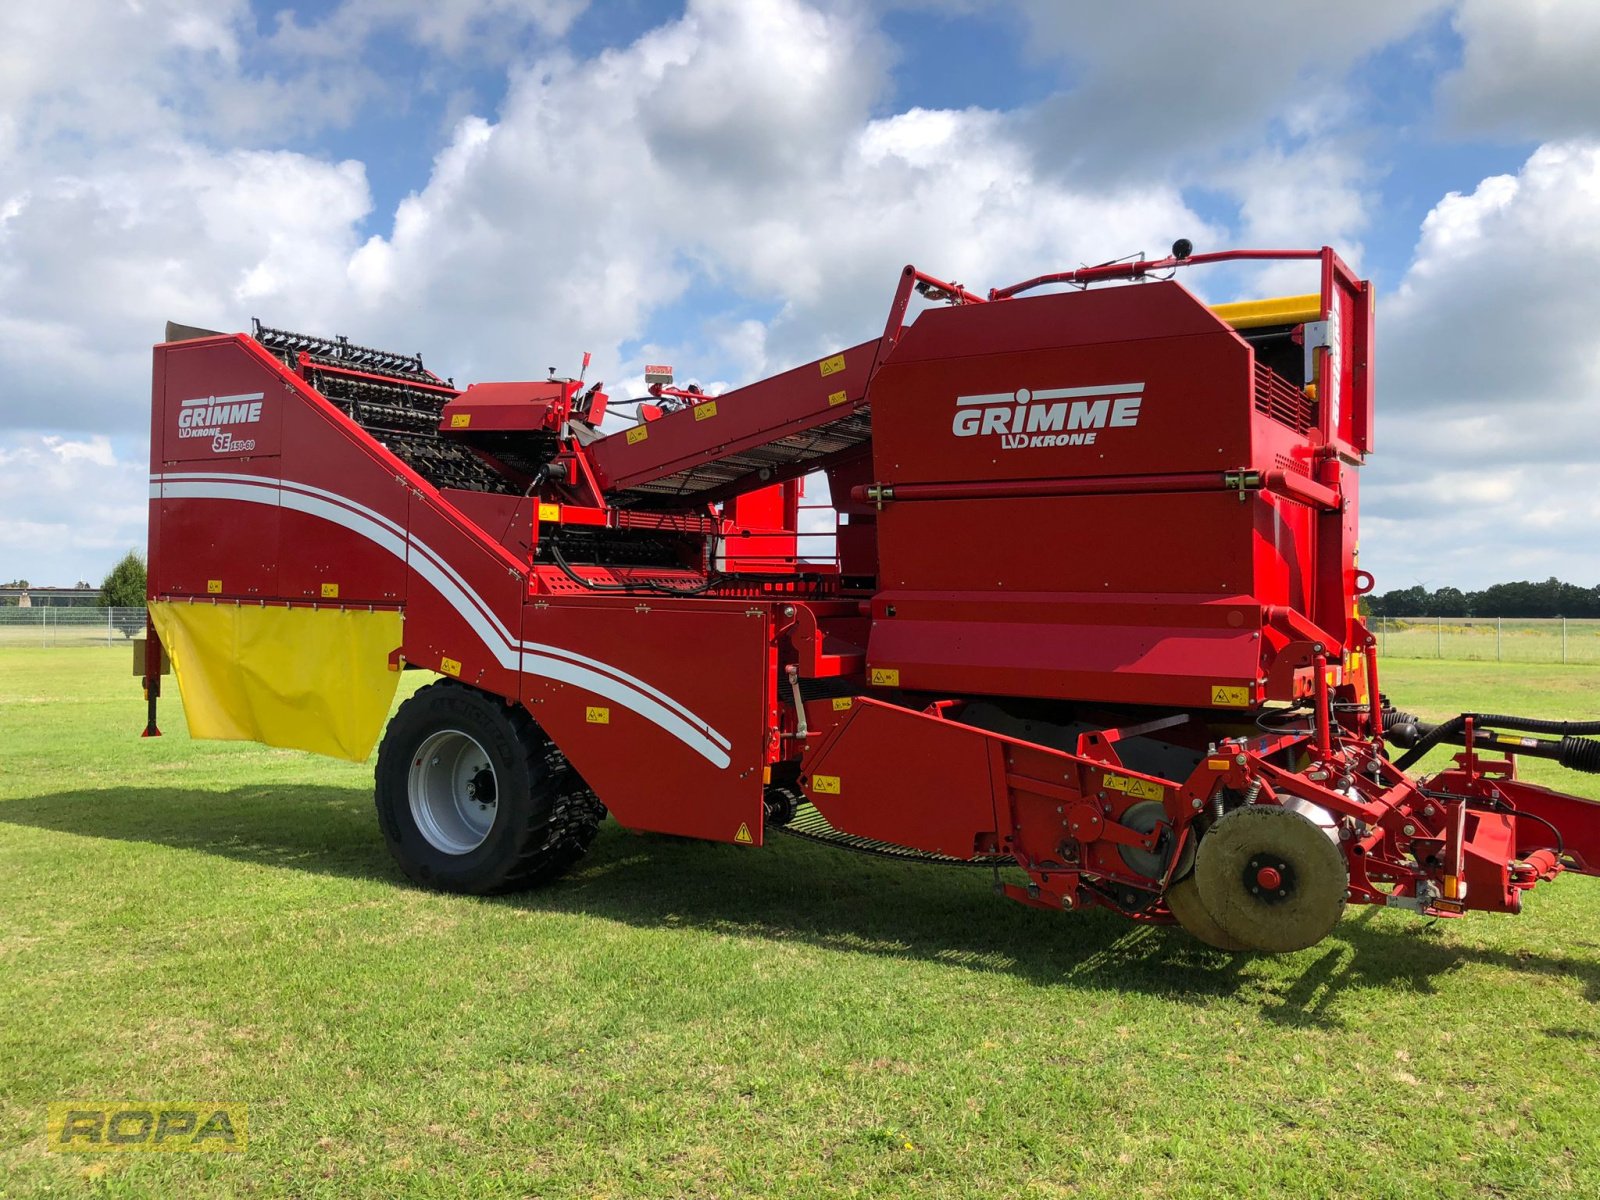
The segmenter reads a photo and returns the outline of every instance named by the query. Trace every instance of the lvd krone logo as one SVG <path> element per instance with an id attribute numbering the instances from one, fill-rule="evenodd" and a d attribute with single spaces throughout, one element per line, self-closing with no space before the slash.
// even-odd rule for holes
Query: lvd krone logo
<path id="1" fill-rule="evenodd" d="M 178 437 L 182 439 L 206 437 L 212 439 L 212 450 L 219 453 L 255 450 L 255 439 L 237 439 L 234 430 L 240 426 L 259 423 L 262 416 L 264 392 L 235 395 L 200 397 L 181 401 L 178 419 Z"/>
<path id="2" fill-rule="evenodd" d="M 998 436 L 1002 449 L 1012 449 L 1095 444 L 1101 430 L 1136 427 L 1140 419 L 1144 382 L 1033 390 L 1022 388 L 1012 392 L 957 396 L 951 432 L 958 437 Z"/>

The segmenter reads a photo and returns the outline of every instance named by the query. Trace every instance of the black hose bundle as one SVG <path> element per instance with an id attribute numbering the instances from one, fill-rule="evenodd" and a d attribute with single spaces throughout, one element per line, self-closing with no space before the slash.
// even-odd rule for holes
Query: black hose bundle
<path id="1" fill-rule="evenodd" d="M 1476 727 L 1504 728 L 1527 733 L 1556 735 L 1563 738 L 1560 761 L 1579 770 L 1600 771 L 1600 743 L 1587 742 L 1574 735 L 1600 734 L 1600 720 L 1580 722 L 1543 720 L 1498 714 L 1461 714 L 1433 727 L 1422 726 L 1407 714 L 1395 713 L 1395 717 L 1404 719 L 1392 721 L 1387 713 L 1384 722 L 1386 732 L 1394 726 L 1409 724 L 1423 730 L 1410 749 L 1393 764 L 1399 769 L 1406 770 L 1434 747 L 1464 732 L 1467 720 L 1471 719 Z"/>
<path id="2" fill-rule="evenodd" d="M 1594 774 L 1600 774 L 1600 742 L 1571 736 L 1563 737 L 1559 745 L 1557 760 L 1560 765 L 1576 770 Z"/>

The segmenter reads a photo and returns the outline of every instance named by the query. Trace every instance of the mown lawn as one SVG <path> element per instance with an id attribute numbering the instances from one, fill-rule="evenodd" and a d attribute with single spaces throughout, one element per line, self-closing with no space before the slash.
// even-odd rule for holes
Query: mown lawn
<path id="1" fill-rule="evenodd" d="M 1600 1172 L 1600 880 L 1564 879 L 1532 896 L 1522 917 L 1427 923 L 1398 913 L 1359 911 L 1319 947 L 1278 959 L 1235 957 L 1107 915 L 1056 916 L 996 900 L 983 873 L 883 863 L 781 838 L 762 851 L 633 836 L 608 825 L 580 873 L 544 893 L 486 901 L 426 894 L 404 886 L 381 845 L 370 806 L 370 769 L 245 745 L 189 742 L 172 698 L 160 741 L 141 741 L 142 709 L 125 651 L 0 649 L 0 1196 L 718 1196 L 1429 1197 L 1596 1196 Z M 46 1105 L 93 1099 L 247 1101 L 251 1144 L 242 1155 L 45 1153 Z M 1383 685 L 1399 705 L 1432 717 L 1468 707 L 1573 716 L 1600 713 L 1600 669 L 1391 661 Z"/>

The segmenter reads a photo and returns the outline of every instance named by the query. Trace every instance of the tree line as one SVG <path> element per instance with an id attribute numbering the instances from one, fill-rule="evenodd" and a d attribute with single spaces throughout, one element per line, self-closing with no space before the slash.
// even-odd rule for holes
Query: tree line
<path id="1" fill-rule="evenodd" d="M 1465 591 L 1451 586 L 1430 590 L 1420 585 L 1367 596 L 1362 603 L 1367 615 L 1395 617 L 1428 617 L 1589 618 L 1600 618 L 1600 586 L 1585 588 L 1552 577 L 1542 582 L 1522 581 L 1495 584 L 1480 591 Z"/>

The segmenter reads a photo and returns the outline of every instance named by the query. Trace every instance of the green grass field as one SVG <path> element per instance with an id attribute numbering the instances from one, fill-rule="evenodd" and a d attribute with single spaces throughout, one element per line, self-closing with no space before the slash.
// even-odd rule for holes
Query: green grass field
<path id="1" fill-rule="evenodd" d="M 1600 880 L 1564 879 L 1533 894 L 1523 915 L 1428 923 L 1397 913 L 1360 910 L 1319 947 L 1277 959 L 1234 957 L 1106 914 L 1054 915 L 997 900 L 984 873 L 879 862 L 783 838 L 761 851 L 631 835 L 608 825 L 580 872 L 544 893 L 484 901 L 423 893 L 402 884 L 374 827 L 368 768 L 246 745 L 189 742 L 174 698 L 164 703 L 164 739 L 141 741 L 142 705 L 123 648 L 0 651 L 0 1196 L 497 1196 L 1450 1197 L 1597 1196 L 1600 1185 Z M 47 1154 L 44 1115 L 51 1101 L 247 1101 L 251 1143 L 244 1154 Z M 1470 706 L 1572 717 L 1600 713 L 1600 668 L 1390 661 L 1383 684 L 1399 706 L 1436 717 Z"/>

